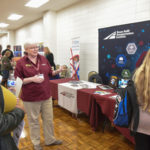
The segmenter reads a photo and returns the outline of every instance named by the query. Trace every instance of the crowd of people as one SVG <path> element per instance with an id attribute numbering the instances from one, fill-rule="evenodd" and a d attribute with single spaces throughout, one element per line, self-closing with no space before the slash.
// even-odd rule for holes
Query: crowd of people
<path id="1" fill-rule="evenodd" d="M 24 44 L 25 54 L 23 57 L 18 60 L 14 70 L 14 74 L 16 78 L 19 77 L 23 82 L 21 95 L 20 97 L 23 102 L 23 106 L 21 106 L 17 103 L 13 109 L 7 113 L 0 112 L 0 124 L 2 128 L 0 131 L 0 137 L 4 140 L 0 140 L 0 150 L 16 150 L 18 149 L 13 140 L 10 133 L 15 129 L 19 123 L 23 120 L 24 112 L 26 112 L 30 130 L 30 137 L 33 144 L 35 150 L 42 150 L 42 147 L 40 145 L 40 132 L 39 117 L 41 113 L 43 124 L 43 128 L 45 140 L 45 145 L 58 145 L 62 144 L 62 140 L 56 139 L 54 135 L 53 118 L 53 114 L 52 99 L 50 91 L 50 87 L 49 80 L 54 76 L 65 70 L 63 66 L 56 70 L 56 67 L 54 61 L 53 55 L 49 50 L 47 54 L 46 50 L 45 51 L 45 56 L 39 55 L 38 52 L 38 47 L 37 43 L 28 42 Z M 13 53 L 9 44 L 6 50 L 1 52 L 1 72 L 3 79 L 1 84 L 7 88 L 7 81 L 11 70 L 13 70 L 12 61 Z M 9 123 L 5 129 L 6 122 Z M 7 141 L 6 141 L 6 134 L 8 134 Z M 10 143 L 9 147 L 5 143 Z M 14 116 L 11 118 L 11 114 Z M 45 50 L 48 49 L 46 46 Z M 9 92 L 6 94 L 10 94 Z M 4 121 L 1 119 L 5 119 Z M 8 101 L 8 99 L 5 100 Z"/>
<path id="2" fill-rule="evenodd" d="M 3 86 L 0 86 L 0 149 L 3 150 L 17 150 L 18 148 L 15 144 L 12 137 L 11 138 L 11 133 L 23 119 L 26 111 L 30 132 L 30 138 L 33 144 L 35 150 L 42 150 L 40 143 L 40 131 L 39 116 L 41 115 L 43 123 L 43 129 L 44 133 L 45 145 L 51 146 L 52 145 L 58 145 L 62 144 L 62 140 L 57 139 L 54 135 L 53 116 L 52 97 L 50 91 L 50 86 L 49 80 L 54 76 L 55 76 L 66 69 L 63 66 L 56 70 L 54 60 L 54 56 L 46 46 L 44 49 L 45 56 L 39 55 L 38 52 L 38 47 L 37 43 L 32 42 L 24 43 L 25 55 L 17 61 L 14 72 L 15 78 L 19 77 L 23 82 L 21 94 L 20 98 L 23 102 L 23 105 L 20 105 L 16 99 L 15 105 L 13 108 L 6 112 L 4 108 L 4 100 L 9 101 L 14 98 L 10 96 L 6 98 L 2 96 L 5 95 L 11 95 L 10 91 L 4 88 L 4 86 L 7 87 L 7 81 L 10 72 L 13 68 L 12 63 L 13 53 L 9 44 L 6 50 L 2 51 L 2 46 L 0 46 L 1 57 L 1 73 L 3 77 L 2 84 Z M 149 81 L 150 75 L 150 49 L 144 59 L 140 67 L 136 69 L 133 78 L 137 95 L 138 106 L 140 111 L 137 131 L 134 135 L 135 139 L 135 150 L 150 150 L 150 127 L 149 129 L 150 121 L 150 97 L 149 99 L 150 91 L 149 93 L 150 85 Z M 11 102 L 5 102 L 7 104 L 12 106 Z M 6 93 L 2 94 L 1 93 Z"/>

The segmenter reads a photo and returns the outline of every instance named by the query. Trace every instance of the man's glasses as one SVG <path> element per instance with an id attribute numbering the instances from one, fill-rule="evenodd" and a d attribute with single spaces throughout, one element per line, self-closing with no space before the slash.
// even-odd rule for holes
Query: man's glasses
<path id="1" fill-rule="evenodd" d="M 38 49 L 37 45 L 36 47 L 29 47 L 29 49 Z"/>

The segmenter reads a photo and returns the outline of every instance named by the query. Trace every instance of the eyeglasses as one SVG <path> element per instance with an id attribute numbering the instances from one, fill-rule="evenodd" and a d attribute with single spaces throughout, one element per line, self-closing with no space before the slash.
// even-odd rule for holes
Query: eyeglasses
<path id="1" fill-rule="evenodd" d="M 37 45 L 36 47 L 29 47 L 29 49 L 38 49 Z"/>

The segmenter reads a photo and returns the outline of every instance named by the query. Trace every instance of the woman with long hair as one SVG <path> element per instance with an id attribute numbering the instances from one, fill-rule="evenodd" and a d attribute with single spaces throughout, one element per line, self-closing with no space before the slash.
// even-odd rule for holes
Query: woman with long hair
<path id="1" fill-rule="evenodd" d="M 135 150 L 150 150 L 150 50 L 149 50 L 146 55 L 144 59 L 142 64 L 141 65 L 135 72 L 133 77 L 135 85 L 137 97 L 138 102 L 139 106 L 140 113 L 139 116 L 139 121 L 138 128 L 134 136 L 135 138 L 135 144 L 136 142 Z"/>
<path id="2" fill-rule="evenodd" d="M 44 52 L 45 56 L 48 60 L 51 66 L 54 70 L 56 70 L 56 66 L 54 62 L 54 58 L 53 54 L 49 49 L 48 47 L 44 47 Z"/>

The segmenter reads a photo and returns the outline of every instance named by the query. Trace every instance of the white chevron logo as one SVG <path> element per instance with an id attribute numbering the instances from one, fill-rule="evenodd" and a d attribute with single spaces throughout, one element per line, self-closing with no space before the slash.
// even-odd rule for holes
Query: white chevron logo
<path id="1" fill-rule="evenodd" d="M 128 30 L 118 31 L 116 31 L 112 33 L 106 37 L 105 36 L 104 40 L 115 39 L 120 39 L 125 38 L 130 35 L 134 35 L 134 32 L 130 32 L 130 29 L 126 29 Z"/>

